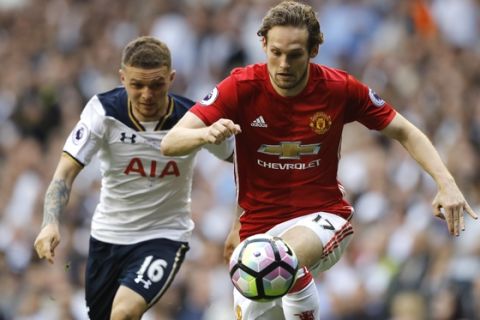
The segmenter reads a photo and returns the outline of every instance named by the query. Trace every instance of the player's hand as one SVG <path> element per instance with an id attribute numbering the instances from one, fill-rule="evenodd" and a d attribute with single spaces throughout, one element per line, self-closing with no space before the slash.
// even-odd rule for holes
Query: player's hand
<path id="1" fill-rule="evenodd" d="M 434 199 L 432 204 L 435 216 L 445 220 L 447 224 L 450 234 L 457 236 L 461 233 L 459 232 L 465 230 L 464 211 L 473 218 L 478 219 L 477 214 L 473 211 L 456 185 L 454 183 L 453 185 L 440 189 Z"/>
<path id="2" fill-rule="evenodd" d="M 36 251 L 39 258 L 42 259 L 46 259 L 53 264 L 54 260 L 55 253 L 55 249 L 60 242 L 60 235 L 59 228 L 57 224 L 47 224 L 40 232 L 37 237 L 34 243 L 34 247 Z"/>
<path id="3" fill-rule="evenodd" d="M 225 241 L 224 250 L 224 262 L 228 265 L 232 254 L 237 245 L 240 243 L 240 237 L 237 229 L 232 229 L 229 233 Z"/>
<path id="4" fill-rule="evenodd" d="M 214 123 L 208 127 L 207 127 L 205 140 L 209 143 L 216 144 L 220 144 L 226 139 L 233 135 L 235 135 L 241 132 L 241 129 L 239 125 L 228 119 L 222 119 L 224 118 L 218 120 Z"/>

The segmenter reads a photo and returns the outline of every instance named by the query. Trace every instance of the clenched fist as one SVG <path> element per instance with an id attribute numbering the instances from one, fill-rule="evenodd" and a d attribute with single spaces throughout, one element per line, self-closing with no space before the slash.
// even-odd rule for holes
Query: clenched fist
<path id="1" fill-rule="evenodd" d="M 239 125 L 228 119 L 222 119 L 224 118 L 218 120 L 214 123 L 208 127 L 207 127 L 205 140 L 209 143 L 216 144 L 220 144 L 226 139 L 233 135 L 240 133 L 241 129 Z"/>
<path id="2" fill-rule="evenodd" d="M 55 249 L 60 242 L 60 235 L 59 228 L 57 224 L 48 224 L 44 226 L 38 235 L 34 243 L 34 247 L 36 251 L 39 258 L 42 259 L 46 259 L 53 264 L 54 260 L 55 253 Z"/>

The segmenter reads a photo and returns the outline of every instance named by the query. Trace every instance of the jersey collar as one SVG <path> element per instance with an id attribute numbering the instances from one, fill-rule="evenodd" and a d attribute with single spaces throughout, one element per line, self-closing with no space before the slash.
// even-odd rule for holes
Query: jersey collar
<path id="1" fill-rule="evenodd" d="M 173 112 L 174 108 L 174 101 L 172 97 L 168 96 L 168 101 L 167 111 L 163 117 L 159 119 L 156 126 L 155 127 L 155 131 L 160 130 L 163 126 L 166 120 L 170 117 Z M 130 119 L 134 125 L 137 131 L 146 131 L 145 127 L 141 124 L 141 123 L 135 116 L 133 112 L 133 108 L 130 99 L 128 101 L 128 114 Z"/>

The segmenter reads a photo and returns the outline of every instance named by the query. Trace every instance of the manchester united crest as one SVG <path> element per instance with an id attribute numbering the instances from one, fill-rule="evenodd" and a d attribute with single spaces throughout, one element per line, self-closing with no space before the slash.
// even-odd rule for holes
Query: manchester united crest
<path id="1" fill-rule="evenodd" d="M 331 118 L 329 115 L 323 112 L 316 112 L 311 118 L 310 126 L 314 132 L 320 135 L 326 133 L 330 128 L 332 123 Z"/>

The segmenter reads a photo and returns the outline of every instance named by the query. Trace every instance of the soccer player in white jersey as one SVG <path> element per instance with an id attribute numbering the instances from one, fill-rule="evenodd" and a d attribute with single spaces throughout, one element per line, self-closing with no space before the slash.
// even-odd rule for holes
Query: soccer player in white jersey
<path id="1" fill-rule="evenodd" d="M 90 319 L 139 319 L 162 295 L 172 282 L 184 259 L 194 224 L 191 219 L 190 198 L 195 153 L 179 157 L 164 157 L 160 152 L 160 142 L 165 135 L 188 110 L 194 102 L 168 92 L 175 77 L 175 72 L 171 67 L 171 56 L 167 46 L 153 37 L 139 37 L 128 44 L 123 51 L 120 78 L 123 86 L 92 97 L 81 114 L 80 120 L 67 139 L 59 162 L 45 196 L 43 225 L 34 245 L 38 256 L 53 263 L 55 250 L 60 241 L 59 217 L 67 204 L 73 183 L 78 174 L 91 160 L 94 154 L 98 154 L 101 164 L 102 184 L 99 203 L 92 218 L 90 245 L 86 273 L 86 299 Z M 233 148 L 232 140 L 219 144 L 211 144 L 204 146 L 220 159 L 231 159 Z"/>

